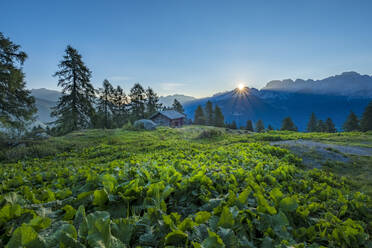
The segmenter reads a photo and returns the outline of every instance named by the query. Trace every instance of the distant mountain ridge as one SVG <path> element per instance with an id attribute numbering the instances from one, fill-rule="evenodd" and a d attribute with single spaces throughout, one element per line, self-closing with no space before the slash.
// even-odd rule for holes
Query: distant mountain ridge
<path id="1" fill-rule="evenodd" d="M 361 97 L 372 97 L 372 76 L 366 75 L 362 75 L 356 72 L 350 71 L 352 72 L 345 72 L 339 75 L 332 76 L 321 80 L 314 80 L 310 79 L 306 80 L 301 79 L 297 79 L 294 81 L 290 79 L 280 80 L 275 80 L 268 82 L 262 90 L 281 91 L 295 93 L 323 94 L 340 95 L 344 96 Z"/>
<path id="2" fill-rule="evenodd" d="M 204 105 L 209 100 L 214 103 L 219 105 L 224 115 L 227 122 L 231 122 L 235 120 L 239 126 L 244 126 L 247 120 L 255 121 L 262 119 L 266 125 L 270 124 L 276 128 L 280 128 L 281 122 L 285 117 L 290 116 L 301 131 L 305 130 L 309 117 L 313 111 L 318 117 L 323 120 L 330 116 L 335 123 L 337 128 L 341 129 L 342 125 L 350 111 L 354 111 L 359 116 L 362 114 L 365 107 L 372 99 L 372 77 L 367 75 L 361 75 L 355 72 L 345 72 L 341 74 L 320 80 L 306 80 L 298 79 L 294 81 L 290 79 L 284 80 L 276 80 L 268 82 L 266 86 L 260 90 L 253 88 L 246 88 L 244 93 L 236 89 L 232 91 L 214 94 L 213 96 L 192 101 L 185 104 L 185 111 L 189 118 L 193 118 L 194 112 L 198 105 Z"/>
<path id="3" fill-rule="evenodd" d="M 181 104 L 187 103 L 185 102 L 191 101 L 196 99 L 195 97 L 179 94 L 173 94 L 175 95 L 161 96 L 159 98 L 159 102 L 163 104 L 164 106 L 168 107 L 172 106 L 173 103 L 176 98 Z"/>

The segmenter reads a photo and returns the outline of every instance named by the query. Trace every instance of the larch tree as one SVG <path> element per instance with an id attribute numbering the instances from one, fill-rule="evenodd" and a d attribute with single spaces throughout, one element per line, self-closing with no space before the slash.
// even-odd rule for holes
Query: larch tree
<path id="1" fill-rule="evenodd" d="M 194 124 L 199 125 L 204 125 L 205 123 L 205 117 L 203 109 L 199 104 L 196 110 L 195 109 L 194 118 Z"/>
<path id="2" fill-rule="evenodd" d="M 257 132 L 261 132 L 265 131 L 265 129 L 264 122 L 262 120 L 258 120 L 256 123 L 255 130 Z"/>
<path id="3" fill-rule="evenodd" d="M 138 83 L 137 83 L 131 88 L 129 97 L 130 99 L 130 105 L 131 117 L 132 121 L 145 118 L 146 97 L 146 93 L 143 87 Z"/>
<path id="4" fill-rule="evenodd" d="M 128 118 L 128 111 L 127 107 L 128 101 L 127 97 L 123 89 L 119 86 L 117 86 L 117 87 L 114 91 L 112 102 L 113 121 L 114 121 L 116 127 L 122 127 L 126 122 Z"/>
<path id="5" fill-rule="evenodd" d="M 351 111 L 344 124 L 343 125 L 343 129 L 345 132 L 358 131 L 360 130 L 360 127 L 358 118 L 355 114 L 355 113 Z"/>
<path id="6" fill-rule="evenodd" d="M 105 128 L 110 128 L 113 126 L 112 123 L 112 116 L 113 102 L 114 89 L 110 82 L 106 79 L 103 82 L 103 87 L 98 90 L 98 97 L 99 95 L 97 107 L 98 109 L 98 113 L 97 113 L 100 118 L 98 119 L 102 120 L 100 123 L 100 127 Z"/>
<path id="7" fill-rule="evenodd" d="M 317 130 L 317 125 L 318 123 L 315 113 L 313 112 L 310 117 L 309 121 L 307 125 L 307 131 L 310 132 L 316 132 Z"/>
<path id="8" fill-rule="evenodd" d="M 332 133 L 338 132 L 337 131 L 337 129 L 336 129 L 334 124 L 331 118 L 329 116 L 326 120 L 325 125 L 326 123 L 327 128 L 327 132 Z"/>
<path id="9" fill-rule="evenodd" d="M 205 125 L 213 125 L 213 115 L 214 115 L 213 111 L 213 107 L 212 102 L 208 100 L 205 106 Z"/>
<path id="10" fill-rule="evenodd" d="M 154 92 L 152 88 L 149 87 L 146 91 L 146 116 L 149 117 L 157 111 L 161 109 L 162 105 L 163 104 L 159 103 L 159 99 L 158 95 Z"/>
<path id="11" fill-rule="evenodd" d="M 70 46 L 67 46 L 62 60 L 59 65 L 59 70 L 53 75 L 58 78 L 58 86 L 62 88 L 62 94 L 57 104 L 53 109 L 51 116 L 57 118 L 54 122 L 59 133 L 66 133 L 71 131 L 89 127 L 91 125 L 91 121 L 95 111 L 93 107 L 93 104 L 95 96 L 95 92 L 94 88 L 90 82 L 91 72 L 87 67 L 82 60 L 82 56 L 78 52 L 78 51 Z"/>
<path id="12" fill-rule="evenodd" d="M 172 106 L 172 108 L 180 113 L 184 113 L 184 109 L 181 103 L 176 99 L 174 99 Z"/>
<path id="13" fill-rule="evenodd" d="M 322 120 L 318 120 L 317 129 L 318 132 L 327 132 L 327 127 L 326 123 Z"/>
<path id="14" fill-rule="evenodd" d="M 237 124 L 235 120 L 234 119 L 230 125 L 230 128 L 233 129 L 237 129 Z"/>
<path id="15" fill-rule="evenodd" d="M 224 116 L 219 106 L 216 103 L 214 110 L 214 126 L 221 127 L 225 126 L 224 125 Z"/>
<path id="16" fill-rule="evenodd" d="M 365 131 L 369 131 L 372 130 L 372 100 L 366 107 L 361 119 L 360 124 L 361 130 L 365 132 Z"/>
<path id="17" fill-rule="evenodd" d="M 298 130 L 294 123 L 290 117 L 287 117 L 283 119 L 281 129 L 283 131 L 296 131 Z"/>
<path id="18" fill-rule="evenodd" d="M 23 64 L 27 57 L 26 53 L 20 50 L 20 46 L 13 43 L 10 39 L 6 37 L 0 32 L 0 123 L 5 127 L 15 128 L 21 130 L 25 129 L 25 125 L 28 121 L 33 120 L 36 110 L 34 98 L 30 95 L 30 91 L 26 89 L 25 76 L 22 70 Z"/>
<path id="19" fill-rule="evenodd" d="M 253 126 L 253 124 L 251 120 L 247 120 L 245 129 L 252 132 L 254 131 Z"/>

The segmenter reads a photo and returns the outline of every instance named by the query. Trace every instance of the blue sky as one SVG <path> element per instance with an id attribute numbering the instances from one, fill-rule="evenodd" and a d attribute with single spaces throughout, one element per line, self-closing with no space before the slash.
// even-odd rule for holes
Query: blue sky
<path id="1" fill-rule="evenodd" d="M 180 93 L 200 97 L 235 88 L 239 81 L 250 87 L 262 88 L 268 80 L 292 78 L 319 79 L 346 71 L 354 70 L 363 74 L 372 74 L 372 1 L 333 1 L 329 0 L 309 1 L 296 0 L 284 1 L 189 0 L 181 0 L 83 1 L 56 1 L 2 0 L 1 6 L 3 10 L 0 16 L 0 31 L 22 46 L 29 56 L 24 67 L 29 88 L 46 88 L 57 89 L 57 79 L 52 77 L 63 55 L 65 47 L 69 44 L 78 49 L 87 65 L 93 72 L 92 83 L 98 88 L 106 77 L 115 85 L 120 84 L 128 91 L 135 81 L 152 87 L 161 95 Z"/>

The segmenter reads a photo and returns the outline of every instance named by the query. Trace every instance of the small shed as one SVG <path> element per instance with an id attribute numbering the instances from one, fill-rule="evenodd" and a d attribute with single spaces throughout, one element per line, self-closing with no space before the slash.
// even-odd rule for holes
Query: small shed
<path id="1" fill-rule="evenodd" d="M 156 123 L 157 124 L 162 126 L 177 127 L 181 127 L 184 125 L 186 116 L 183 114 L 177 111 L 173 110 L 162 110 L 164 111 L 159 111 L 152 115 L 149 119 Z"/>

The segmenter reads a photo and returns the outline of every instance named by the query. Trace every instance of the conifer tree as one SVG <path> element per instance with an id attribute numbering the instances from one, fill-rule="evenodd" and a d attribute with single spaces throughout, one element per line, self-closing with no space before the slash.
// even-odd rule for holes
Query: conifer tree
<path id="1" fill-rule="evenodd" d="M 230 126 L 231 129 L 237 129 L 237 125 L 235 120 L 233 120 Z"/>
<path id="2" fill-rule="evenodd" d="M 287 131 L 295 131 L 299 130 L 297 128 L 290 117 L 287 117 L 283 119 L 281 129 L 282 131 L 286 130 Z"/>
<path id="3" fill-rule="evenodd" d="M 127 97 L 123 89 L 119 86 L 116 86 L 118 87 L 114 90 L 112 102 L 112 106 L 113 120 L 115 124 L 116 127 L 122 127 L 128 120 L 128 111 L 127 107 L 128 101 Z"/>
<path id="4" fill-rule="evenodd" d="M 359 120 L 358 119 L 354 112 L 351 111 L 344 124 L 343 125 L 343 129 L 345 132 L 358 131 L 360 130 Z"/>
<path id="5" fill-rule="evenodd" d="M 172 108 L 180 113 L 184 113 L 184 109 L 181 103 L 176 99 L 174 99 L 174 101 L 172 105 Z"/>
<path id="6" fill-rule="evenodd" d="M 138 83 L 136 83 L 132 88 L 130 91 L 130 96 L 129 94 L 130 100 L 130 108 L 132 121 L 145 118 L 146 93 L 142 86 Z"/>
<path id="7" fill-rule="evenodd" d="M 196 110 L 195 109 L 194 118 L 194 124 L 199 125 L 204 125 L 205 123 L 205 119 L 204 112 L 201 106 L 199 104 Z"/>
<path id="8" fill-rule="evenodd" d="M 83 128 L 87 128 L 91 125 L 91 121 L 95 111 L 94 110 L 93 105 L 95 94 L 95 90 L 90 82 L 91 72 L 86 66 L 82 60 L 82 56 L 78 52 L 78 51 L 70 46 L 67 46 L 63 59 L 59 65 L 60 70 L 55 73 L 54 76 L 59 78 L 57 86 L 62 87 L 62 95 L 53 110 L 51 114 L 53 117 L 57 117 L 57 120 L 53 122 L 60 133 L 64 133 Z"/>
<path id="9" fill-rule="evenodd" d="M 328 117 L 325 123 L 327 127 L 327 132 L 331 133 L 335 133 L 337 131 L 333 122 L 331 118 Z"/>
<path id="10" fill-rule="evenodd" d="M 317 123 L 318 125 L 317 119 L 314 112 L 312 113 L 307 126 L 307 131 L 310 132 L 316 132 L 317 130 Z"/>
<path id="11" fill-rule="evenodd" d="M 214 126 L 221 127 L 225 126 L 224 125 L 224 116 L 219 106 L 217 105 L 215 105 L 214 114 Z"/>
<path id="12" fill-rule="evenodd" d="M 324 120 L 318 120 L 317 129 L 318 132 L 327 132 L 327 126 L 325 122 L 322 121 Z"/>
<path id="13" fill-rule="evenodd" d="M 254 131 L 253 126 L 253 124 L 251 120 L 247 120 L 246 124 L 246 128 L 245 129 L 252 132 Z"/>
<path id="14" fill-rule="evenodd" d="M 161 109 L 162 105 L 163 104 L 159 103 L 159 99 L 158 95 L 154 92 L 152 88 L 149 87 L 146 91 L 146 107 L 147 117 L 151 116 L 153 114 L 157 111 Z"/>
<path id="15" fill-rule="evenodd" d="M 205 125 L 213 125 L 213 107 L 212 102 L 208 100 L 205 107 Z"/>
<path id="16" fill-rule="evenodd" d="M 267 130 L 270 131 L 274 130 L 274 129 L 269 123 Z"/>
<path id="17" fill-rule="evenodd" d="M 360 124 L 362 132 L 363 131 L 368 131 L 372 130 L 372 100 L 367 106 L 362 116 Z"/>
<path id="18" fill-rule="evenodd" d="M 256 123 L 255 131 L 257 132 L 261 132 L 265 131 L 265 127 L 263 122 L 262 120 L 258 120 Z"/>
<path id="19" fill-rule="evenodd" d="M 23 129 L 27 121 L 32 120 L 36 110 L 34 98 L 30 95 L 30 91 L 26 90 L 26 85 L 22 68 L 23 64 L 27 57 L 26 53 L 20 50 L 20 46 L 15 44 L 8 38 L 6 38 L 0 31 L 0 124 L 1 124 L 7 127 L 11 127 L 19 129 Z"/>
<path id="20" fill-rule="evenodd" d="M 101 120 L 99 126 L 103 128 L 109 128 L 113 126 L 111 122 L 112 116 L 113 103 L 114 89 L 113 87 L 107 79 L 106 78 L 103 82 L 103 88 L 98 89 L 98 97 L 99 95 L 97 106 L 99 119 Z"/>

